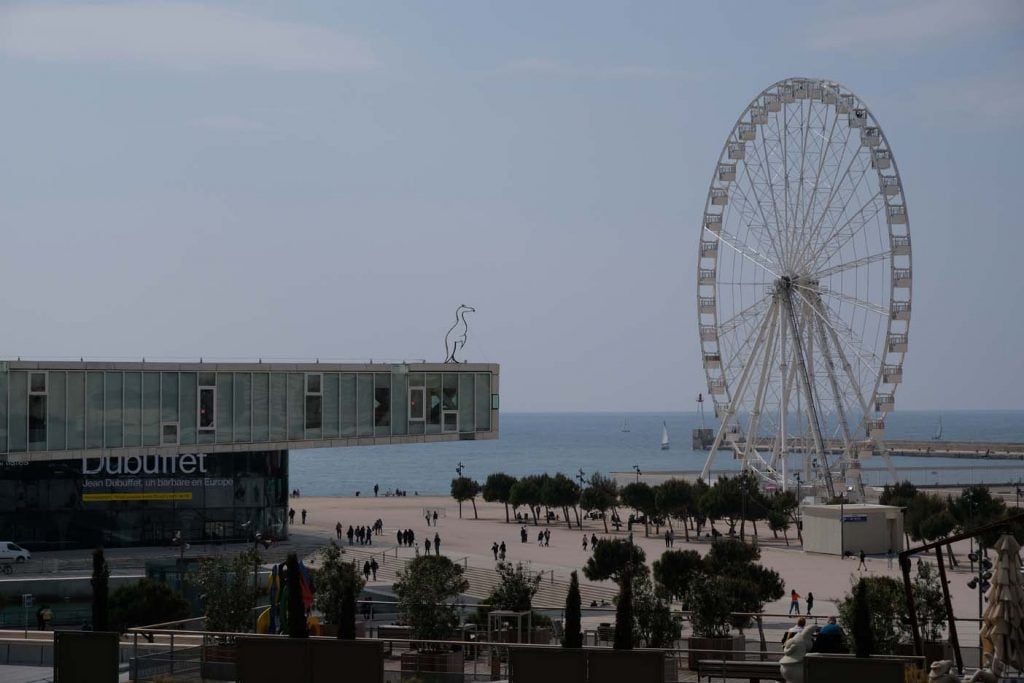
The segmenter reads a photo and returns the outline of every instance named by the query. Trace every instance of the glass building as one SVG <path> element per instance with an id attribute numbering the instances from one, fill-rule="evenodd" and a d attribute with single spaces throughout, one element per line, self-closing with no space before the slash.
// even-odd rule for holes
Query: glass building
<path id="1" fill-rule="evenodd" d="M 278 537 L 287 535 L 288 457 L 292 449 L 495 438 L 498 433 L 498 366 L 490 364 L 180 364 L 0 361 L 0 539 L 14 540 L 35 549 L 165 543 L 179 530 L 188 542 L 244 539 L 256 528 Z"/>

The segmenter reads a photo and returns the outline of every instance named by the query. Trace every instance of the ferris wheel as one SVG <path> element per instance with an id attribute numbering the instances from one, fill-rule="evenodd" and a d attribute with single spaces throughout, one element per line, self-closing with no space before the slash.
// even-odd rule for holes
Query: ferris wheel
<path id="1" fill-rule="evenodd" d="M 911 308 L 911 241 L 903 186 L 888 139 L 862 99 L 840 84 L 819 79 L 789 78 L 772 85 L 752 99 L 728 135 L 713 173 L 705 205 L 698 256 L 698 300 L 699 334 L 708 389 L 720 425 L 701 476 L 708 480 L 720 451 L 731 451 L 744 467 L 784 490 L 801 481 L 829 499 L 847 491 L 863 494 L 860 461 L 880 451 L 895 478 L 883 441 L 886 415 L 892 410 L 907 347 Z"/>

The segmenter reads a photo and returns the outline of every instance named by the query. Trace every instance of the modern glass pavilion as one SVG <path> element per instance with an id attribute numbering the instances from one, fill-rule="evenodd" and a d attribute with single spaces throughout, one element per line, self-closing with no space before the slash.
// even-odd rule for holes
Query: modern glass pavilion
<path id="1" fill-rule="evenodd" d="M 285 536 L 288 501 L 288 453 L 291 449 L 497 438 L 499 366 L 490 364 L 295 364 L 125 363 L 0 361 L 0 538 L 15 539 L 36 548 L 102 544 L 109 546 L 164 543 L 178 531 L 191 540 L 243 539 L 256 526 L 268 533 Z"/>

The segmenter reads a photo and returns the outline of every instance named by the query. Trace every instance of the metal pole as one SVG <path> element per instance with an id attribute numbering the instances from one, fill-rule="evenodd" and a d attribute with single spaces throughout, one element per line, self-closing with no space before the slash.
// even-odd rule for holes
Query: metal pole
<path id="1" fill-rule="evenodd" d="M 904 588 L 907 602 L 908 614 L 914 640 L 915 654 L 920 657 L 924 656 L 923 646 L 918 619 L 914 603 L 913 594 L 913 589 L 910 576 L 910 568 L 911 564 L 909 552 L 905 552 L 899 554 L 899 562 L 903 577 Z"/>
<path id="2" fill-rule="evenodd" d="M 958 670 L 963 674 L 964 668 L 958 637 L 954 615 L 951 602 L 942 552 L 942 547 L 935 548 L 938 570 L 943 592 L 944 601 L 948 622 L 950 643 L 953 648 Z"/>

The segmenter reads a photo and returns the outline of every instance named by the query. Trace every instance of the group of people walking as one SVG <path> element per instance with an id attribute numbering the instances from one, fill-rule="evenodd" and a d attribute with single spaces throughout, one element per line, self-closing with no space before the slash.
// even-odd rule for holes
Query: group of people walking
<path id="1" fill-rule="evenodd" d="M 791 601 L 789 611 L 790 616 L 795 612 L 798 616 L 800 613 L 800 595 L 795 589 L 791 591 Z M 813 592 L 808 592 L 806 599 L 806 615 L 810 616 L 813 608 L 814 600 Z"/>
<path id="2" fill-rule="evenodd" d="M 354 545 L 356 542 L 360 545 L 372 545 L 372 536 L 379 535 L 383 532 L 383 521 L 379 519 L 371 525 L 355 527 L 350 525 L 345 533 L 349 545 Z M 339 522 L 335 525 L 336 537 L 340 540 L 342 537 L 342 524 Z"/>
<path id="3" fill-rule="evenodd" d="M 499 544 L 495 541 L 492 545 L 491 549 L 494 556 L 495 561 L 505 561 L 507 548 L 505 542 L 503 541 Z"/>

